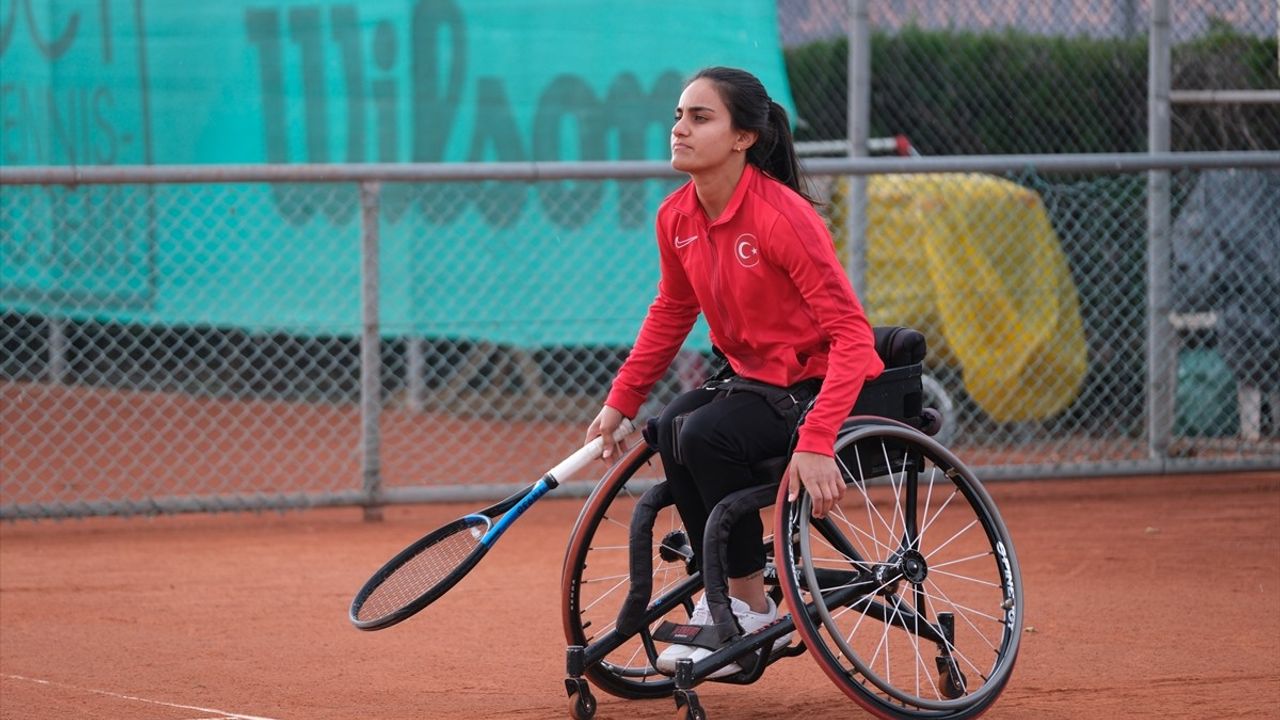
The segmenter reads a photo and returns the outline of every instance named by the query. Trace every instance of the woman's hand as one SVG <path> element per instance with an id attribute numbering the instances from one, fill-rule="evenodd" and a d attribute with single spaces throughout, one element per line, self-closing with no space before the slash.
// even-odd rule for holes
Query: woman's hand
<path id="1" fill-rule="evenodd" d="M 614 438 L 624 418 L 623 414 L 613 407 L 605 405 L 589 426 L 584 443 L 590 443 L 597 435 L 603 439 L 603 450 L 601 459 L 608 464 L 623 449 Z"/>
<path id="2" fill-rule="evenodd" d="M 788 486 L 788 499 L 794 501 L 798 496 L 802 485 L 812 498 L 812 513 L 815 518 L 822 518 L 833 509 L 844 493 L 845 485 L 833 457 L 811 452 L 797 451 L 792 456 L 785 475 Z"/>

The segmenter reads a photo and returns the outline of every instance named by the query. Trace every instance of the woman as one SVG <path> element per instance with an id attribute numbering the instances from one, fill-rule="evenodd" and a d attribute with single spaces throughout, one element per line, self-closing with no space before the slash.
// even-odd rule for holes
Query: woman
<path id="1" fill-rule="evenodd" d="M 692 179 L 664 200 L 656 217 L 662 279 L 629 357 L 620 369 L 602 410 L 589 426 L 587 440 L 603 435 L 606 461 L 620 450 L 611 440 L 623 417 L 634 417 L 653 385 L 663 376 L 701 312 L 706 316 L 712 340 L 737 376 L 787 390 L 807 411 L 784 476 L 793 500 L 802 486 L 813 498 L 814 516 L 823 517 L 843 495 L 844 485 L 833 458 L 834 437 L 865 382 L 883 371 L 868 321 L 837 258 L 829 232 L 802 188 L 799 167 L 785 109 L 771 100 L 758 78 L 743 70 L 715 67 L 697 72 L 680 97 L 671 134 L 672 166 Z M 758 392 L 723 392 L 705 386 L 685 393 L 670 403 L 658 420 L 658 443 L 668 482 L 697 559 L 701 558 L 704 528 L 711 509 L 728 494 L 753 484 L 751 464 L 788 453 L 800 413 L 781 411 Z M 776 620 L 777 609 L 763 585 L 762 521 L 751 513 L 734 527 L 729 538 L 727 575 L 732 608 L 744 633 L 755 632 Z M 659 655 L 659 669 L 672 672 L 679 658 L 701 659 L 711 651 L 674 644 Z M 690 619 L 691 624 L 711 623 L 704 596 Z M 716 675 L 739 671 L 731 664 Z"/>

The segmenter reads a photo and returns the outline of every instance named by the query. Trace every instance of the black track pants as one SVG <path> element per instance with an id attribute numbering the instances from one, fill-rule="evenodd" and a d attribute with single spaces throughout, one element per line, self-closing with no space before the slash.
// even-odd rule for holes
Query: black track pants
<path id="1" fill-rule="evenodd" d="M 793 428 L 760 395 L 738 392 L 716 399 L 718 391 L 699 388 L 682 394 L 666 407 L 659 419 L 658 442 L 669 486 L 701 568 L 704 532 L 711 509 L 730 493 L 757 484 L 749 469 L 752 464 L 788 453 Z M 763 526 L 759 513 L 748 513 L 733 527 L 729 539 L 727 577 L 744 577 L 764 569 L 765 555 L 762 545 Z M 681 462 L 676 460 L 673 421 L 681 415 L 686 415 L 679 429 L 679 450 Z"/>

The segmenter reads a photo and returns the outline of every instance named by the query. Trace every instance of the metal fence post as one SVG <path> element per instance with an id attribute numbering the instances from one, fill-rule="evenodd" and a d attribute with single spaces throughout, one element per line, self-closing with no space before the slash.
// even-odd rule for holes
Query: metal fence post
<path id="1" fill-rule="evenodd" d="M 867 0 L 849 0 L 850 20 L 848 44 L 848 86 L 847 129 L 849 141 L 848 155 L 852 158 L 866 157 L 870 118 L 870 24 Z M 866 236 L 867 218 L 867 175 L 859 174 L 850 177 L 848 205 L 848 235 L 849 257 L 848 274 L 855 291 L 866 301 L 867 244 Z"/>
<path id="2" fill-rule="evenodd" d="M 364 181 L 359 184 L 361 215 L 361 299 L 362 329 L 360 345 L 361 366 L 360 371 L 361 460 L 362 469 L 364 517 L 365 521 L 380 521 L 382 517 L 382 496 L 380 414 L 382 401 L 379 303 L 380 282 L 379 239 L 380 181 Z"/>
<path id="3" fill-rule="evenodd" d="M 67 356 L 70 347 L 67 335 L 67 327 L 70 323 L 66 318 L 54 315 L 48 318 L 48 341 L 47 374 L 48 381 L 52 384 L 66 384 L 69 375 Z"/>
<path id="4" fill-rule="evenodd" d="M 1164 459 L 1167 455 L 1173 424 L 1177 356 L 1170 318 L 1170 274 L 1171 250 L 1170 227 L 1170 175 L 1168 170 L 1153 170 L 1148 173 L 1147 217 L 1148 225 L 1147 271 L 1148 279 L 1147 336 L 1147 395 L 1148 449 L 1151 459 Z M 1148 110 L 1149 151 L 1153 154 L 1166 153 L 1170 147 L 1170 96 L 1171 74 L 1170 14 L 1169 0 L 1153 0 L 1149 43 L 1149 87 Z"/>
<path id="5" fill-rule="evenodd" d="M 415 335 L 405 338 L 406 354 L 406 405 L 412 413 L 421 413 L 425 408 L 426 386 L 425 382 L 426 364 L 425 340 Z"/>

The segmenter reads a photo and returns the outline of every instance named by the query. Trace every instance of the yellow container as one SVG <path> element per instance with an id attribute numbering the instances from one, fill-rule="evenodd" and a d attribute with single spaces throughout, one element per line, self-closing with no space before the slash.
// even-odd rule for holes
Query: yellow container
<path id="1" fill-rule="evenodd" d="M 969 396 L 994 419 L 1003 422 L 1045 419 L 1063 410 L 1076 398 L 1087 369 L 1087 351 L 1074 281 L 1039 194 L 1012 182 L 981 174 L 874 175 L 867 182 L 867 287 L 857 289 L 874 325 L 910 325 L 927 335 L 931 361 L 960 367 Z M 828 209 L 839 252 L 847 259 L 847 237 L 844 229 L 846 181 L 836 182 Z"/>

